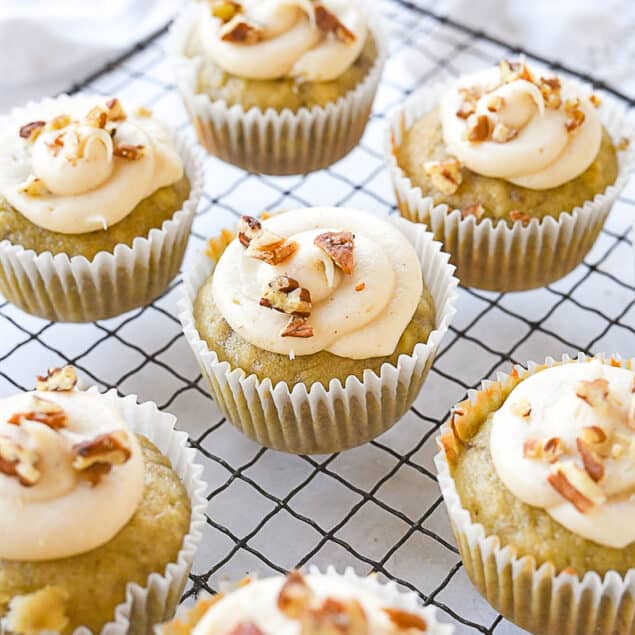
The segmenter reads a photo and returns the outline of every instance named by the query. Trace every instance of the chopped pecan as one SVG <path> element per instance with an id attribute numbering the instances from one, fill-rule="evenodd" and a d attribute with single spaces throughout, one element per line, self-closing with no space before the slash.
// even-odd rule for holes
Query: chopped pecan
<path id="1" fill-rule="evenodd" d="M 354 258 L 354 233 L 343 231 L 341 232 L 328 232 L 318 235 L 314 240 L 314 244 L 325 252 L 333 261 L 337 267 L 341 269 L 344 273 L 349 275 L 353 273 L 355 263 Z"/>
<path id="2" fill-rule="evenodd" d="M 289 574 L 278 596 L 277 605 L 281 612 L 292 619 L 297 619 L 309 608 L 313 594 L 302 575 L 299 571 L 292 571 Z"/>
<path id="3" fill-rule="evenodd" d="M 100 106 L 95 106 L 87 113 L 86 118 L 86 122 L 91 126 L 95 128 L 105 128 L 108 118 L 108 114 L 104 107 Z"/>
<path id="4" fill-rule="evenodd" d="M 113 98 L 106 102 L 106 106 L 108 110 L 107 115 L 109 121 L 121 121 L 126 119 L 126 114 L 120 102 L 117 98 Z"/>
<path id="5" fill-rule="evenodd" d="M 427 623 L 425 619 L 417 614 L 406 611 L 402 609 L 389 607 L 391 608 L 384 608 L 383 610 L 388 616 L 398 630 L 410 631 L 410 629 L 426 632 L 427 628 Z"/>
<path id="6" fill-rule="evenodd" d="M 331 12 L 322 5 L 319 4 L 315 6 L 315 13 L 316 23 L 319 29 L 326 33 L 333 33 L 337 39 L 346 44 L 350 44 L 356 40 L 356 36 L 338 19 L 336 15 Z"/>
<path id="7" fill-rule="evenodd" d="M 542 94 L 545 105 L 548 109 L 556 109 L 560 108 L 562 102 L 561 97 L 561 81 L 557 78 L 549 78 L 541 77 L 538 86 Z"/>
<path id="8" fill-rule="evenodd" d="M 34 421 L 45 425 L 55 430 L 61 429 L 66 427 L 67 417 L 63 409 L 57 404 L 51 401 L 36 396 L 32 396 L 30 410 L 23 412 L 13 414 L 8 420 L 8 424 L 21 425 L 23 421 Z"/>
<path id="9" fill-rule="evenodd" d="M 464 100 L 459 108 L 456 112 L 456 117 L 463 119 L 467 119 L 471 115 L 475 113 L 476 109 L 476 104 L 472 101 Z"/>
<path id="10" fill-rule="evenodd" d="M 123 430 L 118 430 L 113 432 L 99 435 L 93 439 L 75 444 L 72 449 L 74 458 L 71 467 L 82 473 L 96 486 L 102 475 L 109 473 L 113 465 L 122 465 L 130 459 L 132 453 L 127 432 Z"/>
<path id="11" fill-rule="evenodd" d="M 497 122 L 494 126 L 491 135 L 492 140 L 497 143 L 506 143 L 515 138 L 518 134 L 518 130 L 512 128 L 501 122 Z"/>
<path id="12" fill-rule="evenodd" d="M 224 23 L 228 22 L 239 13 L 242 12 L 242 7 L 240 3 L 233 0 L 217 0 L 211 3 L 211 12 L 213 16 L 219 19 Z"/>
<path id="13" fill-rule="evenodd" d="M 589 476 L 596 482 L 600 481 L 604 475 L 604 466 L 598 455 L 593 450 L 590 444 L 578 437 L 576 440 L 577 447 L 583 462 L 584 468 Z"/>
<path id="14" fill-rule="evenodd" d="M 302 288 L 296 280 L 287 276 L 278 276 L 269 282 L 260 301 L 261 306 L 299 317 L 308 317 L 311 313 L 312 308 L 310 291 L 306 288 Z"/>
<path id="15" fill-rule="evenodd" d="M 560 437 L 552 437 L 545 442 L 544 447 L 544 458 L 550 463 L 555 463 L 563 454 L 567 454 L 569 450 Z"/>
<path id="16" fill-rule="evenodd" d="M 78 379 L 75 369 L 69 365 L 61 368 L 49 368 L 46 376 L 38 376 L 36 383 L 36 390 L 41 391 L 65 392 L 73 390 L 77 384 Z"/>
<path id="17" fill-rule="evenodd" d="M 605 403 L 609 395 L 609 385 L 607 380 L 603 378 L 599 378 L 592 381 L 580 381 L 576 386 L 576 396 L 581 399 L 591 407 L 597 407 Z"/>
<path id="18" fill-rule="evenodd" d="M 487 103 L 487 107 L 488 111 L 493 112 L 499 112 L 504 108 L 505 102 L 504 98 L 500 95 L 493 95 L 488 98 Z"/>
<path id="19" fill-rule="evenodd" d="M 355 291 L 358 292 L 360 292 L 364 290 L 366 286 L 365 282 L 364 281 L 360 281 L 355 287 Z"/>
<path id="20" fill-rule="evenodd" d="M 34 176 L 30 176 L 24 184 L 20 187 L 20 191 L 28 196 L 33 197 L 38 197 L 47 195 L 49 193 L 43 180 Z"/>
<path id="21" fill-rule="evenodd" d="M 594 481 L 590 478 L 586 472 L 579 468 L 576 464 L 570 462 L 568 463 L 557 464 L 556 468 L 548 477 L 549 484 L 562 496 L 570 502 L 582 513 L 588 513 L 594 508 L 595 504 L 604 502 L 605 498 L 602 492 Z"/>
<path id="22" fill-rule="evenodd" d="M 602 444 L 607 441 L 607 434 L 601 427 L 597 426 L 589 426 L 585 427 L 581 430 L 580 437 L 584 442 L 593 445 L 597 445 Z"/>
<path id="23" fill-rule="evenodd" d="M 461 184 L 462 180 L 461 166 L 459 161 L 455 159 L 449 159 L 440 161 L 429 161 L 424 164 L 424 171 L 430 178 L 432 186 L 444 194 L 451 194 L 455 193 Z"/>
<path id="24" fill-rule="evenodd" d="M 54 156 L 58 156 L 59 152 L 63 149 L 64 145 L 64 133 L 60 133 L 54 138 L 53 142 L 46 144 L 49 149 Z"/>
<path id="25" fill-rule="evenodd" d="M 144 146 L 139 144 L 135 145 L 125 144 L 121 144 L 119 145 L 115 145 L 113 152 L 114 156 L 129 160 L 135 161 L 140 159 L 144 156 L 145 152 Z"/>
<path id="26" fill-rule="evenodd" d="M 248 247 L 252 239 L 258 236 L 262 231 L 262 226 L 259 220 L 251 216 L 243 215 L 238 224 L 238 238 L 240 242 L 244 247 Z"/>
<path id="27" fill-rule="evenodd" d="M 136 108 L 135 113 L 138 117 L 145 118 L 153 117 L 152 116 L 153 113 L 152 110 L 144 106 L 140 106 Z"/>
<path id="28" fill-rule="evenodd" d="M 526 399 L 522 399 L 510 405 L 510 412 L 515 416 L 522 418 L 528 418 L 531 414 L 532 409 L 530 402 Z"/>
<path id="29" fill-rule="evenodd" d="M 228 635 L 265 635 L 259 627 L 253 622 L 240 622 Z"/>
<path id="30" fill-rule="evenodd" d="M 602 102 L 601 98 L 596 94 L 591 94 L 589 98 L 589 99 L 591 103 L 594 107 L 599 108 Z"/>
<path id="31" fill-rule="evenodd" d="M 631 140 L 626 137 L 622 137 L 618 142 L 616 146 L 616 150 L 619 152 L 626 150 L 630 145 L 630 141 Z"/>
<path id="32" fill-rule="evenodd" d="M 467 218 L 471 216 L 475 218 L 476 220 L 480 220 L 485 214 L 485 210 L 482 204 L 478 203 L 465 207 L 461 211 L 462 218 Z"/>
<path id="33" fill-rule="evenodd" d="M 46 121 L 37 120 L 24 125 L 19 129 L 19 136 L 31 142 L 35 141 L 46 124 Z"/>
<path id="34" fill-rule="evenodd" d="M 530 215 L 525 212 L 518 210 L 513 210 L 508 213 L 513 223 L 517 222 L 521 222 L 525 226 L 529 225 L 532 219 Z"/>
<path id="35" fill-rule="evenodd" d="M 579 98 L 574 100 L 567 100 L 564 105 L 564 110 L 568 118 L 565 123 L 565 127 L 568 132 L 572 132 L 579 128 L 585 122 L 585 113 L 580 107 L 580 102 Z"/>
<path id="36" fill-rule="evenodd" d="M 72 120 L 70 116 L 65 114 L 63 114 L 53 118 L 45 127 L 49 130 L 58 130 L 62 129 L 66 127 L 70 124 Z"/>
<path id="37" fill-rule="evenodd" d="M 514 62 L 506 60 L 502 60 L 499 64 L 499 68 L 501 80 L 504 83 L 508 83 L 520 79 L 534 83 L 534 79 L 532 73 L 524 62 Z"/>
<path id="38" fill-rule="evenodd" d="M 360 603 L 356 600 L 337 600 L 333 598 L 326 598 L 321 605 L 315 608 L 311 608 L 304 613 L 301 619 L 302 626 L 301 631 L 303 635 L 368 635 L 368 622 L 366 614 Z"/>
<path id="39" fill-rule="evenodd" d="M 266 230 L 263 230 L 251 239 L 248 247 L 245 252 L 246 256 L 259 259 L 271 265 L 276 265 L 282 263 L 294 253 L 298 248 L 298 244 L 294 241 L 289 240 Z"/>
<path id="40" fill-rule="evenodd" d="M 283 330 L 281 331 L 280 336 L 283 337 L 309 338 L 314 336 L 314 329 L 309 323 L 307 318 L 296 316 L 292 316 L 290 320 Z"/>
<path id="41" fill-rule="evenodd" d="M 37 464 L 39 457 L 36 452 L 19 444 L 11 438 L 6 436 L 0 436 L 0 474 L 4 474 L 5 476 L 17 478 L 21 485 L 28 487 L 34 486 L 39 481 L 41 474 L 37 468 Z"/>
<path id="42" fill-rule="evenodd" d="M 488 116 L 483 114 L 479 115 L 475 114 L 468 117 L 467 124 L 466 136 L 469 141 L 474 143 L 485 141 L 490 138 L 492 131 L 492 122 Z"/>
<path id="43" fill-rule="evenodd" d="M 258 27 L 251 24 L 244 20 L 235 20 L 228 23 L 221 39 L 228 42 L 248 45 L 252 45 L 260 42 L 263 38 L 263 31 Z"/>

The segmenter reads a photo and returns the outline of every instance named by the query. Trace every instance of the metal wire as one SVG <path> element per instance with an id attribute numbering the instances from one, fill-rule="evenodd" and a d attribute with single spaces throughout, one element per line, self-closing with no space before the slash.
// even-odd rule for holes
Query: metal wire
<path id="1" fill-rule="evenodd" d="M 586 261 L 566 278 L 546 288 L 522 294 L 499 294 L 461 288 L 459 312 L 421 394 L 410 413 L 392 430 L 366 446 L 345 453 L 315 457 L 286 456 L 260 447 L 236 433 L 211 400 L 175 317 L 180 280 L 150 306 L 111 320 L 85 325 L 54 324 L 28 316 L 0 300 L 0 396 L 32 388 L 33 377 L 47 366 L 73 363 L 87 382 L 153 401 L 176 414 L 198 452 L 209 484 L 207 530 L 183 601 L 190 602 L 199 591 L 216 592 L 224 580 L 236 580 L 251 572 L 265 574 L 307 564 L 353 566 L 360 573 L 374 571 L 418 593 L 424 601 L 439 607 L 443 620 L 455 622 L 459 633 L 517 633 L 521 632 L 496 614 L 472 588 L 463 570 L 436 482 L 432 458 L 436 451 L 434 438 L 450 407 L 484 379 L 514 364 L 567 353 L 608 351 L 635 357 L 635 287 L 630 233 L 635 205 L 635 188 L 631 182 Z M 519 50 L 439 16 L 421 6 L 401 0 L 381 0 L 380 7 L 393 32 L 392 52 L 370 124 L 361 145 L 342 161 L 322 172 L 300 177 L 273 178 L 248 174 L 208 157 L 206 190 L 198 210 L 188 254 L 201 250 L 207 238 L 243 213 L 321 204 L 345 205 L 394 214 L 394 199 L 383 165 L 382 144 L 386 113 L 420 86 L 493 63 Z M 145 102 L 159 116 L 193 135 L 174 87 L 162 31 L 73 89 Z"/>

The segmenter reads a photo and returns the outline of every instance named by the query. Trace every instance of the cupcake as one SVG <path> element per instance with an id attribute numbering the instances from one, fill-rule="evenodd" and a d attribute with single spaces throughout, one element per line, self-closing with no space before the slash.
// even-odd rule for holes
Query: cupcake
<path id="1" fill-rule="evenodd" d="M 433 607 L 421 607 L 416 593 L 399 591 L 394 583 L 382 584 L 374 577 L 358 577 L 350 568 L 340 575 L 331 567 L 323 574 L 315 567 L 311 567 L 306 575 L 295 570 L 286 576 L 281 575 L 253 581 L 247 579 L 234 591 L 198 601 L 197 605 L 172 622 L 165 624 L 158 629 L 159 635 L 278 635 L 282 633 L 316 635 L 336 633 L 344 635 L 420 635 L 450 635 L 455 631 L 451 625 L 438 623 Z"/>
<path id="2" fill-rule="evenodd" d="M 134 108 L 115 99 L 82 95 L 57 97 L 16 109 L 0 122 L 0 292 L 26 312 L 55 321 L 89 321 L 107 318 L 149 303 L 159 296 L 179 271 L 202 186 L 202 169 L 198 157 L 183 139 L 174 140 L 168 130 L 145 108 Z"/>
<path id="3" fill-rule="evenodd" d="M 180 318 L 186 335 L 214 397 L 228 419 L 250 437 L 269 447 L 296 453 L 319 453 L 336 451 L 362 444 L 387 430 L 407 411 L 420 389 L 455 310 L 456 280 L 440 247 L 422 227 L 401 219 L 380 218 L 357 210 L 322 207 L 280 213 L 260 222 L 252 217 L 242 217 L 236 234 L 226 231 L 210 242 L 210 249 L 186 275 Z"/>
<path id="4" fill-rule="evenodd" d="M 174 62 L 177 85 L 203 146 L 220 158 L 250 171 L 281 175 L 305 173 L 327 167 L 344 156 L 359 142 L 368 120 L 387 52 L 387 41 L 376 19 L 360 1 L 260 0 L 210 0 L 189 5 L 172 26 L 171 51 Z"/>
<path id="5" fill-rule="evenodd" d="M 38 378 L 37 389 L 0 400 L 0 628 L 16 635 L 35 635 L 45 631 L 66 634 L 84 632 L 150 632 L 152 625 L 171 617 L 183 591 L 201 533 L 206 504 L 200 468 L 192 463 L 194 451 L 187 448 L 187 436 L 174 431 L 174 417 L 159 412 L 154 404 L 138 405 L 134 398 L 121 399 L 113 391 L 101 396 L 95 389 L 85 392 L 74 389 L 77 381 L 73 368 L 51 369 L 47 376 Z"/>
<path id="6" fill-rule="evenodd" d="M 633 573 L 635 562 L 635 529 L 630 519 L 635 512 L 635 381 L 632 360 L 578 357 L 576 364 L 565 357 L 561 363 L 549 359 L 542 367 L 530 364 L 529 370 L 515 369 L 510 376 L 501 375 L 455 408 L 449 423 L 442 430 L 440 454 L 436 458 L 439 482 L 468 576 L 493 607 L 521 627 L 539 635 L 635 633 L 633 605 Z"/>
<path id="7" fill-rule="evenodd" d="M 635 155 L 627 142 L 633 131 L 625 122 L 623 104 L 607 96 L 599 97 L 587 85 L 517 62 L 502 61 L 500 66 L 462 77 L 454 84 L 433 86 L 415 96 L 392 117 L 387 142 L 387 159 L 400 211 L 408 219 L 427 224 L 449 253 L 463 284 L 495 291 L 517 291 L 543 286 L 561 278 L 581 263 L 597 238 L 614 201 L 628 179 Z"/>

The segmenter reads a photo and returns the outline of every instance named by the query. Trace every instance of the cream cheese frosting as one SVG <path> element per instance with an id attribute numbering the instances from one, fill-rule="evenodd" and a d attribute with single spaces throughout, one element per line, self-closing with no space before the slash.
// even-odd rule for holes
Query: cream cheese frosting
<path id="1" fill-rule="evenodd" d="M 237 3 L 228 3 L 240 8 L 231 19 L 225 21 L 206 10 L 200 22 L 198 37 L 202 49 L 223 71 L 247 79 L 268 80 L 289 77 L 316 82 L 334 80 L 345 72 L 357 59 L 365 43 L 368 29 L 365 13 L 356 0 L 326 0 L 318 2 L 311 0 L 242 0 Z M 227 5 L 223 0 L 219 0 L 211 5 Z"/>
<path id="2" fill-rule="evenodd" d="M 252 582 L 227 595 L 211 606 L 193 630 L 193 635 L 230 635 L 237 632 L 243 632 L 255 635 L 300 635 L 305 632 L 334 632 L 339 624 L 343 632 L 365 633 L 369 635 L 395 635 L 404 634 L 448 635 L 454 631 L 450 625 L 442 625 L 432 618 L 430 611 L 417 607 L 416 611 L 406 610 L 373 591 L 364 579 L 312 573 L 304 576 L 293 572 L 289 578 L 279 576 Z M 303 630 L 302 625 L 308 621 L 325 629 Z M 344 616 L 337 621 L 327 623 L 329 616 L 337 620 L 338 609 L 343 609 Z M 355 628 L 344 629 L 351 623 L 355 623 Z M 321 610 L 330 603 L 330 610 Z M 237 630 L 241 626 L 245 627 L 243 631 Z M 354 608 L 349 603 L 357 603 Z"/>
<path id="3" fill-rule="evenodd" d="M 485 176 L 500 178 L 529 189 L 539 190 L 556 187 L 575 178 L 587 169 L 597 156 L 601 144 L 602 126 L 596 107 L 598 102 L 592 94 L 578 83 L 545 75 L 521 62 L 514 64 L 503 62 L 500 68 L 487 69 L 461 78 L 442 100 L 440 110 L 444 140 L 447 150 L 472 171 Z"/>
<path id="4" fill-rule="evenodd" d="M 280 263 L 272 264 L 253 255 L 238 238 L 228 246 L 216 266 L 213 276 L 212 289 L 214 301 L 231 328 L 253 345 L 272 352 L 287 355 L 309 355 L 323 350 L 354 360 L 392 354 L 404 330 L 414 314 L 423 290 L 421 267 L 416 252 L 406 237 L 390 222 L 353 209 L 322 207 L 281 213 L 262 222 L 263 231 L 283 238 L 294 248 Z M 289 277 L 310 293 L 310 309 L 300 302 L 295 313 L 310 313 L 306 318 L 313 335 L 296 337 L 282 335 L 293 309 L 274 311 L 263 302 L 271 282 L 280 277 Z M 345 272 L 326 251 L 316 244 L 318 236 L 349 231 L 353 235 L 350 255 L 354 263 L 349 273 Z"/>
<path id="5" fill-rule="evenodd" d="M 607 547 L 622 548 L 635 541 L 635 372 L 594 361 L 587 363 L 568 363 L 540 371 L 519 383 L 510 394 L 503 405 L 493 416 L 490 444 L 491 454 L 498 476 L 512 494 L 527 504 L 542 508 L 556 521 L 574 533 Z"/>
<path id="6" fill-rule="evenodd" d="M 183 175 L 183 165 L 170 134 L 165 127 L 143 110 L 126 112 L 116 100 L 87 96 L 78 96 L 34 104 L 14 111 L 0 131 L 0 193 L 14 208 L 39 227 L 64 234 L 77 234 L 106 229 L 126 217 L 139 202 L 160 188 L 177 182 Z"/>
<path id="7" fill-rule="evenodd" d="M 128 521 L 136 510 L 143 491 L 144 474 L 142 453 L 135 436 L 128 431 L 126 423 L 114 405 L 98 394 L 75 391 L 33 391 L 0 400 L 0 537 L 0 559 L 23 561 L 37 561 L 69 557 L 94 549 L 110 540 Z M 104 464 L 88 469 L 95 457 L 89 458 L 90 448 L 95 448 L 95 439 L 101 444 L 101 451 L 113 450 L 112 444 L 103 445 L 106 437 L 113 439 L 125 449 L 125 456 L 119 457 L 120 464 L 111 456 L 101 460 L 116 462 L 107 469 Z M 14 448 L 19 448 L 23 462 L 32 467 L 14 470 Z"/>

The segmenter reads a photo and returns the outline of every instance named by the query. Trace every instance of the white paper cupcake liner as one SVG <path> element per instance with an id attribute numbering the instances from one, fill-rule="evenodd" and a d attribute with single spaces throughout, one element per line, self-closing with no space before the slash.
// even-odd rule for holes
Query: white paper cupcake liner
<path id="1" fill-rule="evenodd" d="M 545 286 L 563 277 L 581 263 L 597 238 L 615 200 L 626 184 L 635 164 L 635 155 L 633 127 L 627 120 L 625 105 L 606 94 L 601 94 L 600 118 L 616 144 L 623 136 L 631 140 L 630 147 L 618 154 L 619 170 L 615 183 L 580 207 L 562 211 L 558 218 L 549 216 L 541 220 L 533 219 L 526 227 L 518 220 L 510 227 L 503 221 L 493 225 L 491 218 L 478 222 L 471 216 L 464 219 L 460 210 L 450 210 L 446 204 L 435 205 L 432 198 L 424 196 L 420 188 L 415 186 L 397 163 L 396 152 L 407 130 L 424 115 L 437 108 L 441 97 L 452 84 L 443 83 L 421 90 L 391 115 L 385 142 L 386 159 L 401 215 L 413 221 L 425 224 L 451 255 L 451 261 L 457 268 L 457 275 L 463 285 L 495 291 L 519 291 Z"/>
<path id="2" fill-rule="evenodd" d="M 469 511 L 463 507 L 450 470 L 444 449 L 435 456 L 439 484 L 467 573 L 474 585 L 495 609 L 522 628 L 539 635 L 610 635 L 635 633 L 635 569 L 630 569 L 624 577 L 613 570 L 602 577 L 594 572 L 587 572 L 582 578 L 567 572 L 558 573 L 550 562 L 537 566 L 534 557 L 517 555 L 511 546 L 502 547 L 497 536 L 487 535 L 481 524 L 472 522 Z M 481 390 L 489 392 L 486 398 L 481 391 L 471 391 L 464 407 L 475 404 L 479 397 L 502 401 L 519 380 L 547 367 L 564 363 L 587 363 L 593 358 L 580 354 L 573 362 L 566 354 L 560 362 L 548 357 L 544 365 L 528 363 L 528 371 L 518 366 L 512 376 L 499 373 L 495 382 L 484 381 Z M 623 360 L 617 355 L 612 355 L 609 360 L 631 370 L 635 367 L 635 359 Z M 447 422 L 441 429 L 442 434 L 450 431 L 450 426 Z M 609 359 L 603 355 L 598 355 L 603 361 Z"/>
<path id="3" fill-rule="evenodd" d="M 179 301 L 180 319 L 187 339 L 216 402 L 227 418 L 246 435 L 265 446 L 292 453 L 309 454 L 334 452 L 362 444 L 385 432 L 405 414 L 417 396 L 432 364 L 439 345 L 455 313 L 458 280 L 453 276 L 454 268 L 448 264 L 448 255 L 441 251 L 441 245 L 420 225 L 398 218 L 386 219 L 395 224 L 414 246 L 420 261 L 425 282 L 435 302 L 436 326 L 425 343 L 417 343 L 411 355 L 401 355 L 396 366 L 384 363 L 379 375 L 366 369 L 362 381 L 350 375 L 343 386 L 339 380 L 332 379 L 327 390 L 321 383 L 314 383 L 309 389 L 304 383 L 290 387 L 283 381 L 273 385 L 270 379 L 259 381 L 255 374 L 247 375 L 241 368 L 232 368 L 229 363 L 219 361 L 218 357 L 199 336 L 194 320 L 193 309 L 198 290 L 214 269 L 215 263 L 205 253 L 201 255 L 184 277 L 183 298 Z"/>
<path id="4" fill-rule="evenodd" d="M 0 242 L 0 293 L 25 312 L 53 321 L 74 322 L 88 322 L 111 317 L 150 303 L 162 293 L 177 274 L 182 262 L 189 237 L 193 218 L 202 192 L 203 182 L 203 169 L 199 150 L 182 135 L 175 135 L 176 147 L 183 161 L 185 173 L 190 182 L 190 195 L 181 208 L 159 228 L 152 229 L 147 236 L 135 238 L 131 246 L 118 244 L 112 252 L 100 252 L 90 261 L 82 256 L 54 255 L 50 252 L 37 253 L 5 240 Z M 42 102 L 73 100 L 72 96 L 63 95 L 53 100 L 47 99 Z M 26 108 L 34 106 L 32 101 Z"/>
<path id="5" fill-rule="evenodd" d="M 183 10 L 171 27 L 168 47 L 173 63 L 177 87 L 182 97 L 201 143 L 208 151 L 223 160 L 253 172 L 277 175 L 301 174 L 325 168 L 343 157 L 357 145 L 365 129 L 370 113 L 388 51 L 388 39 L 378 19 L 371 12 L 369 23 L 377 44 L 377 60 L 362 82 L 337 101 L 324 107 L 302 108 L 296 112 L 286 109 L 279 113 L 271 108 L 264 111 L 255 107 L 246 111 L 239 105 L 228 106 L 223 100 L 214 101 L 206 94 L 198 93 L 198 79 L 202 56 L 186 56 L 193 30 L 208 9 L 206 3 L 192 3 Z"/>

